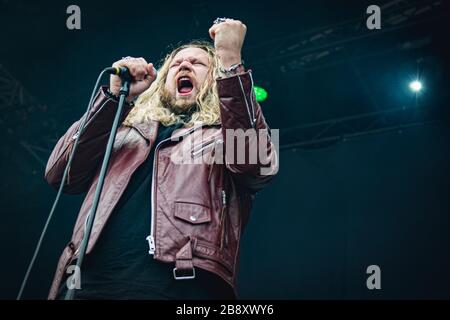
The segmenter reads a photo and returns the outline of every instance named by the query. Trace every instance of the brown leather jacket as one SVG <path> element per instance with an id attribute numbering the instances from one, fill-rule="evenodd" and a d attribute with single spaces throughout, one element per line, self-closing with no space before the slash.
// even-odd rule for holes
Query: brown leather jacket
<path id="1" fill-rule="evenodd" d="M 242 74 L 217 80 L 220 101 L 221 125 L 196 128 L 183 128 L 174 132 L 171 138 L 156 145 L 152 187 L 152 222 L 149 228 L 149 252 L 157 260 L 175 264 L 174 277 L 180 271 L 194 272 L 195 267 L 208 270 L 220 276 L 235 289 L 241 234 L 248 219 L 254 195 L 269 182 L 279 169 L 276 150 L 269 137 L 267 159 L 251 164 L 234 164 L 226 159 L 221 163 L 177 164 L 171 161 L 171 155 L 179 153 L 187 147 L 192 149 L 192 156 L 199 154 L 213 156 L 217 142 L 225 142 L 226 137 L 224 129 L 268 129 L 260 108 L 254 97 L 251 71 Z M 69 177 L 63 190 L 67 193 L 87 193 L 76 222 L 71 240 L 65 248 L 59 260 L 49 295 L 49 299 L 55 298 L 67 267 L 77 256 L 95 191 L 101 164 L 114 116 L 117 109 L 117 102 L 107 94 L 103 87 L 96 96 L 69 172 Z M 147 157 L 157 137 L 158 122 L 130 127 L 123 125 L 119 128 L 87 250 L 87 255 L 91 252 L 103 228 L 134 172 Z M 80 121 L 76 121 L 58 142 L 50 156 L 44 176 L 50 185 L 59 188 L 65 166 L 76 136 Z M 255 140 L 250 139 L 245 142 L 245 152 L 258 147 Z M 139 137 L 136 143 L 128 146 L 126 136 L 137 133 Z M 201 145 L 192 143 L 191 136 L 202 134 Z M 122 116 L 124 120 L 132 106 L 126 106 Z M 262 163 L 269 163 L 265 166 L 269 173 L 261 174 Z"/>

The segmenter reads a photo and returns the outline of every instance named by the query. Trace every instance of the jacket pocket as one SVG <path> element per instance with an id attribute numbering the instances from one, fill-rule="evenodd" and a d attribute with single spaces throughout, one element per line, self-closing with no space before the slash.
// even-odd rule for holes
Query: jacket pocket
<path id="1" fill-rule="evenodd" d="M 199 204 L 184 202 L 175 202 L 175 208 L 174 213 L 175 217 L 182 220 L 192 224 L 199 224 L 209 222 L 211 221 L 211 213 L 210 208 Z"/>

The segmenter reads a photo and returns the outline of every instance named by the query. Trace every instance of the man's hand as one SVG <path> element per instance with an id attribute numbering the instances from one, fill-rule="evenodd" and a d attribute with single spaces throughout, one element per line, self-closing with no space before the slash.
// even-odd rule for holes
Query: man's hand
<path id="1" fill-rule="evenodd" d="M 131 58 L 126 58 L 113 63 L 112 67 L 126 67 L 128 68 L 133 79 L 131 83 L 129 95 L 126 100 L 129 102 L 133 100 L 140 94 L 150 87 L 150 86 L 157 76 L 152 63 L 147 63 L 144 58 L 133 58 L 129 57 Z M 119 92 L 121 85 L 121 81 L 120 77 L 115 75 L 111 75 L 110 80 L 110 89 L 111 93 L 117 96 Z"/>
<path id="2" fill-rule="evenodd" d="M 233 65 L 241 62 L 241 51 L 245 37 L 247 27 L 241 21 L 229 19 L 224 20 L 226 21 L 213 25 L 209 30 L 209 34 L 214 41 L 214 45 L 221 65 L 224 68 L 228 68 Z"/>

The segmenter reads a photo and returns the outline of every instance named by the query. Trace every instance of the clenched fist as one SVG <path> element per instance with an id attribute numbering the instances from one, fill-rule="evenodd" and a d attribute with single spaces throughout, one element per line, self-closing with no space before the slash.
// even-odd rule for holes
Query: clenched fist
<path id="1" fill-rule="evenodd" d="M 209 33 L 214 42 L 214 44 L 221 66 L 228 69 L 230 66 L 241 62 L 241 52 L 247 28 L 241 21 L 230 19 L 226 19 L 225 21 L 214 25 L 209 29 Z"/>
<path id="2" fill-rule="evenodd" d="M 145 59 L 141 57 L 139 58 L 134 58 L 128 57 L 113 63 L 112 67 L 124 67 L 128 68 L 131 75 L 133 79 L 130 86 L 129 96 L 125 99 L 129 102 L 133 100 L 140 94 L 150 87 L 150 86 L 156 77 L 156 71 L 154 68 L 152 63 L 147 63 Z M 121 84 L 121 80 L 119 76 L 115 75 L 111 75 L 110 80 L 110 90 L 114 95 L 118 95 L 120 90 Z"/>

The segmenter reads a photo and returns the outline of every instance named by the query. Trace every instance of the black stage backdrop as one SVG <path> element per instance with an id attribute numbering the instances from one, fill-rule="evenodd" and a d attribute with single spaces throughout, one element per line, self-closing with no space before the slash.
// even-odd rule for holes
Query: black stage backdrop
<path id="1" fill-rule="evenodd" d="M 269 98 L 261 104 L 271 129 L 280 129 L 280 171 L 274 182 L 257 196 L 251 219 L 243 236 L 239 280 L 240 297 L 251 299 L 406 299 L 450 298 L 450 179 L 450 145 L 447 32 L 450 12 L 443 1 L 377 1 L 382 8 L 382 30 L 370 31 L 365 28 L 366 10 L 371 1 L 264 1 L 248 3 L 227 1 L 218 3 L 209 1 L 171 2 L 130 1 L 126 3 L 77 1 L 41 2 L 2 0 L 0 4 L 0 88 L 1 106 L 0 131 L 2 139 L 0 158 L 0 220 L 0 298 L 14 300 L 56 193 L 43 179 L 45 163 L 56 139 L 83 113 L 98 72 L 122 56 L 143 56 L 156 63 L 168 50 L 168 45 L 208 36 L 207 31 L 214 19 L 222 16 L 240 19 L 247 24 L 248 32 L 243 52 L 246 65 L 253 69 L 256 84 L 268 89 Z M 44 299 L 48 291 L 59 254 L 69 239 L 83 196 L 63 195 L 24 294 L 25 299 Z M 71 4 L 79 4 L 82 16 L 82 30 L 71 31 L 66 28 L 66 8 Z M 381 290 L 368 290 L 366 268 L 375 264 L 381 269 Z M 418 76 L 424 81 L 424 92 L 416 96 L 409 91 L 407 83 Z"/>

